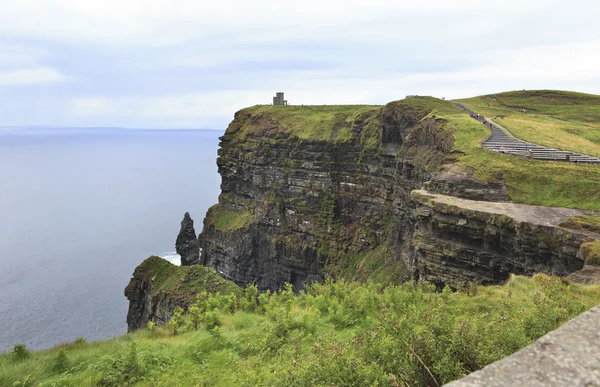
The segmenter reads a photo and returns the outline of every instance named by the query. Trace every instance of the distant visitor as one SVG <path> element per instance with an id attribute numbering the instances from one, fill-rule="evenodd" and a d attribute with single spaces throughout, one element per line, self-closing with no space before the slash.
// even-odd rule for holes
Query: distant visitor
<path id="1" fill-rule="evenodd" d="M 276 96 L 274 97 L 273 98 L 273 105 L 277 106 L 281 106 L 288 105 L 288 101 L 286 100 L 284 100 L 284 92 L 276 92 Z"/>

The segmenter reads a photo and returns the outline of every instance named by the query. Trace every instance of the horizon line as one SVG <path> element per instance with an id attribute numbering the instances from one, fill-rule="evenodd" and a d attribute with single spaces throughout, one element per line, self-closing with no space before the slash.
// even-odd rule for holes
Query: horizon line
<path id="1" fill-rule="evenodd" d="M 133 131 L 137 130 L 152 131 L 224 131 L 225 128 L 220 129 L 214 128 L 168 128 L 138 127 L 105 126 L 73 126 L 51 125 L 10 125 L 6 126 L 0 126 L 0 129 L 26 129 L 71 130 L 126 130 Z"/>

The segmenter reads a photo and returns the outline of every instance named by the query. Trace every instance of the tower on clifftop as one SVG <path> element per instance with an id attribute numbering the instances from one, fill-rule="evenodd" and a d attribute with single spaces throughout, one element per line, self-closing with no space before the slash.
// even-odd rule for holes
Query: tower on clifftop
<path id="1" fill-rule="evenodd" d="M 276 106 L 283 106 L 288 104 L 286 99 L 285 101 L 284 98 L 284 92 L 276 92 L 276 96 L 274 97 L 273 98 L 273 105 Z"/>

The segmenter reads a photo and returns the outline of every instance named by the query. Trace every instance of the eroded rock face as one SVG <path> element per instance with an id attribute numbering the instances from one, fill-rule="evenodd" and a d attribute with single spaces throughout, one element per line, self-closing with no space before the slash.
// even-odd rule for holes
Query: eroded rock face
<path id="1" fill-rule="evenodd" d="M 177 268 L 172 264 L 159 257 L 153 256 L 147 259 L 136 268 L 130 281 L 124 292 L 125 297 L 129 300 L 129 305 L 127 317 L 128 331 L 130 332 L 141 328 L 145 328 L 147 323 L 151 321 L 159 325 L 161 325 L 169 321 L 172 316 L 173 309 L 177 306 L 183 307 L 185 310 L 190 305 L 193 298 L 182 297 L 178 294 L 172 294 L 168 292 L 157 291 L 160 287 L 162 278 L 157 278 L 157 273 L 161 272 L 174 273 Z"/>
<path id="2" fill-rule="evenodd" d="M 241 213 L 251 212 L 253 221 L 234 229 L 220 229 L 213 219 L 206 218 L 200 240 L 202 250 L 201 263 L 214 268 L 225 277 L 243 286 L 253 281 L 261 290 L 279 288 L 287 281 L 299 290 L 305 284 L 345 270 L 349 260 L 376 251 L 393 281 L 400 282 L 413 277 L 411 265 L 414 254 L 411 242 L 415 219 L 410 193 L 428 182 L 437 186 L 439 190 L 494 200 L 506 200 L 503 184 L 488 186 L 464 174 L 455 173 L 461 169 L 456 166 L 454 173 L 440 174 L 453 145 L 453 138 L 437 119 L 424 119 L 425 113 L 394 103 L 375 113 L 376 117 L 357 117 L 350 128 L 351 138 L 343 142 L 300 139 L 291 135 L 268 116 L 248 116 L 244 111 L 238 112 L 221 140 L 217 163 L 222 179 L 219 207 Z M 365 145 L 366 124 L 373 119 L 379 120 L 377 142 L 372 146 Z"/>
<path id="3" fill-rule="evenodd" d="M 329 141 L 298 138 L 268 113 L 253 115 L 244 110 L 237 113 L 221 140 L 217 163 L 222 179 L 218 210 L 229 215 L 227 219 L 206 218 L 200 240 L 202 264 L 215 268 L 222 276 L 242 286 L 255 282 L 261 290 L 279 288 L 287 281 L 299 290 L 307 283 L 329 276 L 353 274 L 364 280 L 377 270 L 387 281 L 400 282 L 410 279 L 423 279 L 457 286 L 466 281 L 492 283 L 504 281 L 510 272 L 529 274 L 539 271 L 556 274 L 567 274 L 581 267 L 582 261 L 577 258 L 579 239 L 562 234 L 557 243 L 553 233 L 545 245 L 537 234 L 542 228 L 525 224 L 509 229 L 493 228 L 483 219 L 467 219 L 437 211 L 423 209 L 424 205 L 411 198 L 411 191 L 425 188 L 431 192 L 479 201 L 500 202 L 509 201 L 503 182 L 482 183 L 452 162 L 453 136 L 446 129 L 443 120 L 427 116 L 426 112 L 406 106 L 401 101 L 389 104 L 373 114 L 355 117 L 349 128 L 350 137 L 338 142 L 334 135 Z M 375 119 L 377 132 L 372 132 Z"/>
<path id="4" fill-rule="evenodd" d="M 196 300 L 197 294 L 206 291 L 211 293 L 232 294 L 240 295 L 241 289 L 230 281 L 226 281 L 213 270 L 199 265 L 183 266 L 177 266 L 157 256 L 151 256 L 137 266 L 129 283 L 125 289 L 124 293 L 129 302 L 127 318 L 128 331 L 144 328 L 148 322 L 155 322 L 158 326 L 170 321 L 174 309 L 178 306 L 185 310 Z"/>
<path id="5" fill-rule="evenodd" d="M 194 228 L 194 222 L 187 211 L 181 223 L 181 228 L 176 240 L 176 251 L 181 257 L 181 265 L 186 266 L 198 263 L 200 256 L 199 244 Z"/>
<path id="6" fill-rule="evenodd" d="M 583 268 L 585 258 L 580 245 L 600 237 L 591 233 L 562 228 L 557 225 L 574 215 L 581 215 L 584 211 L 572 209 L 543 207 L 519 204 L 466 200 L 450 196 L 433 194 L 426 191 L 413 191 L 412 198 L 417 203 L 415 229 L 413 237 L 414 257 L 413 266 L 417 278 L 441 285 L 447 284 L 457 289 L 471 282 L 486 284 L 498 283 L 508 279 L 510 274 L 532 275 L 539 272 L 554 275 L 565 276 Z"/>

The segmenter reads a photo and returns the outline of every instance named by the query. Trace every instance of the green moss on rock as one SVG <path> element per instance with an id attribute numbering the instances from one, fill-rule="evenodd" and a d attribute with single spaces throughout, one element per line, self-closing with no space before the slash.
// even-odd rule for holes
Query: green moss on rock
<path id="1" fill-rule="evenodd" d="M 581 251 L 585 259 L 585 264 L 592 266 L 600 266 L 600 240 L 595 241 L 586 243 L 581 246 Z"/>
<path id="2" fill-rule="evenodd" d="M 579 230 L 600 233 L 600 216 L 590 215 L 585 215 L 581 216 L 574 216 L 559 225 L 563 227 Z"/>
<path id="3" fill-rule="evenodd" d="M 253 221 L 254 217 L 251 211 L 247 210 L 238 210 L 228 209 L 219 204 L 217 204 L 209 208 L 205 219 L 206 225 L 211 225 L 220 231 L 233 231 L 248 226 Z"/>

